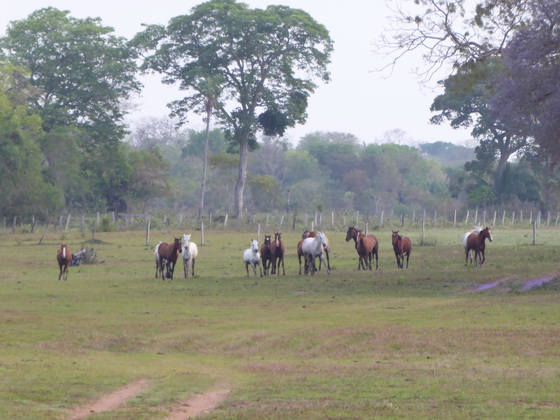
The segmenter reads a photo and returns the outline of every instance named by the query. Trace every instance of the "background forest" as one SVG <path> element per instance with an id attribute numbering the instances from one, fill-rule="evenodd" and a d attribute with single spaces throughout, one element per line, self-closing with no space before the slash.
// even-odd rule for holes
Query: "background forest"
<path id="1" fill-rule="evenodd" d="M 506 6 L 479 9 L 473 21 L 489 18 L 496 25 L 516 25 L 509 33 L 505 47 L 477 58 L 472 55 L 458 60 L 452 74 L 442 81 L 443 93 L 434 99 L 432 123 L 472 127 L 472 148 L 452 144 L 442 139 L 412 146 L 414 134 L 394 130 L 374 144 L 365 144 L 349 132 L 310 132 L 293 145 L 283 137 L 283 130 L 305 120 L 306 99 L 315 87 L 312 80 L 298 79 L 291 66 L 301 66 L 314 73 L 314 77 L 329 81 L 326 67 L 332 47 L 327 30 L 302 11 L 270 6 L 265 12 L 284 18 L 315 44 L 302 43 L 283 53 L 287 64 L 271 81 L 265 96 L 254 99 L 261 106 L 245 116 L 240 111 L 244 106 L 228 111 L 221 93 L 227 91 L 228 102 L 235 98 L 235 83 L 220 75 L 219 61 L 207 60 L 202 73 L 199 61 L 185 62 L 181 72 L 173 73 L 168 69 L 179 66 L 165 53 L 182 46 L 177 35 L 212 15 L 216 31 L 222 21 L 240 16 L 266 20 L 267 14 L 247 15 L 248 7 L 231 0 L 212 0 L 194 9 L 192 14 L 178 18 L 167 27 L 150 27 L 131 40 L 118 37 L 98 19 L 75 19 L 67 12 L 52 8 L 40 9 L 24 20 L 12 22 L 0 42 L 0 216 L 52 218 L 63 212 L 90 212 L 149 213 L 164 210 L 200 212 L 204 189 L 204 213 L 239 215 L 239 202 L 246 212 L 302 212 L 355 210 L 372 215 L 385 211 L 405 212 L 497 207 L 518 210 L 557 211 L 560 200 L 557 138 L 558 107 L 554 101 L 560 96 L 559 30 L 560 13 L 554 1 L 509 1 L 524 10 L 523 21 L 506 19 Z M 142 88 L 136 76 L 149 71 L 165 75 L 164 83 L 180 83 L 187 96 L 171 106 L 172 114 L 168 119 L 147 119 L 127 124 L 125 117 L 131 100 Z M 189 111 L 206 115 L 208 131 L 191 130 L 185 117 Z M 177 52 L 198 60 L 205 54 L 201 49 Z M 416 24 L 439 18 L 425 13 Z M 261 57 L 257 44 L 247 57 Z M 417 3 L 422 7 L 439 2 L 425 0 Z M 536 42 L 541 48 L 530 48 Z"/>

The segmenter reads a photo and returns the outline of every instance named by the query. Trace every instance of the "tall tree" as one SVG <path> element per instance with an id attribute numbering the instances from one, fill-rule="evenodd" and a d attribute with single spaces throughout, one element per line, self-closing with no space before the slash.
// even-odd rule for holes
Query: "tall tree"
<path id="1" fill-rule="evenodd" d="M 308 96 L 316 89 L 315 78 L 328 82 L 329 74 L 326 67 L 329 62 L 332 44 L 328 31 L 304 11 L 283 6 L 269 6 L 265 9 L 249 9 L 247 5 L 233 0 L 212 0 L 194 7 L 190 14 L 173 18 L 167 26 L 149 26 L 135 37 L 133 45 L 150 54 L 145 57 L 142 68 L 164 74 L 164 83 L 177 84 L 188 93 L 184 98 L 171 104 L 173 113 L 185 119 L 188 112 L 206 113 L 207 96 L 205 80 L 213 79 L 219 93 L 212 112 L 218 123 L 222 125 L 240 155 L 238 176 L 235 188 L 235 213 L 238 218 L 243 210 L 243 196 L 247 175 L 248 152 L 257 147 L 256 132 L 262 129 L 266 135 L 282 134 L 286 128 L 305 121 Z"/>
<path id="2" fill-rule="evenodd" d="M 497 87 L 492 102 L 498 116 L 520 135 L 532 138 L 554 162 L 560 162 L 560 86 L 558 82 L 560 78 L 560 6 L 558 0 L 533 0 L 529 2 L 531 10 L 532 20 L 524 27 L 518 30 L 505 50 L 504 60 L 506 70 L 497 82 Z"/>
<path id="3" fill-rule="evenodd" d="M 473 61 L 482 61 L 490 57 L 501 56 L 505 46 L 510 39 L 515 29 L 523 25 L 527 18 L 528 0 L 481 0 L 474 2 L 470 0 L 416 0 L 405 7 L 399 6 L 392 11 L 391 19 L 392 25 L 381 34 L 377 42 L 380 51 L 384 51 L 393 59 L 385 67 L 392 67 L 404 56 L 412 52 L 420 52 L 427 65 L 418 71 L 423 78 L 430 79 L 443 68 L 448 72 L 450 66 L 455 69 Z"/>
<path id="4" fill-rule="evenodd" d="M 140 84 L 135 80 L 136 65 L 124 39 L 113 35 L 113 28 L 102 26 L 99 18 L 77 19 L 69 16 L 69 12 L 50 7 L 35 11 L 23 20 L 11 22 L 6 31 L 6 36 L 0 40 L 0 46 L 9 61 L 26 68 L 30 71 L 31 82 L 39 89 L 40 94 L 35 101 L 35 105 L 43 120 L 43 127 L 47 132 L 57 125 L 77 125 L 85 128 L 92 133 L 92 137 L 97 141 L 117 140 L 122 138 L 124 133 L 123 112 L 120 101 L 129 98 L 132 93 L 139 90 Z"/>
<path id="5" fill-rule="evenodd" d="M 472 127 L 472 135 L 481 143 L 475 148 L 476 160 L 467 165 L 469 169 L 479 174 L 484 173 L 492 176 L 494 189 L 499 191 L 508 159 L 515 153 L 527 147 L 530 140 L 499 119 L 499 110 L 492 106 L 492 99 L 495 92 L 496 79 L 502 74 L 502 62 L 500 58 L 495 57 L 484 61 L 467 64 L 461 67 L 456 74 L 448 77 L 443 83 L 445 92 L 435 98 L 431 108 L 431 112 L 439 112 L 430 120 L 434 123 L 441 123 L 447 120 L 453 128 L 464 127 Z"/>

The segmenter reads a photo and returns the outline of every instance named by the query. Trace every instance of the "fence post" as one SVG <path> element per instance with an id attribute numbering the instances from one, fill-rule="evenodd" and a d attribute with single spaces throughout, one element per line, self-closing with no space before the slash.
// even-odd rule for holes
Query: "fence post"
<path id="1" fill-rule="evenodd" d="M 227 226 L 228 218 L 228 214 L 226 214 L 224 219 L 224 223 L 223 228 L 225 230 Z"/>
<path id="2" fill-rule="evenodd" d="M 532 224 L 533 226 L 533 245 L 536 245 L 536 228 L 537 222 L 535 221 L 534 220 Z"/>
<path id="3" fill-rule="evenodd" d="M 515 222 L 515 211 L 513 211 L 512 214 L 512 226 L 514 226 Z"/>
<path id="4" fill-rule="evenodd" d="M 380 228 L 384 227 L 383 226 L 383 223 L 384 211 L 382 210 L 380 215 L 379 224 Z"/>
<path id="5" fill-rule="evenodd" d="M 455 209 L 454 212 L 453 227 L 456 227 L 457 215 L 457 209 Z"/>
<path id="6" fill-rule="evenodd" d="M 201 245 L 205 246 L 203 245 L 205 244 L 204 241 L 204 224 L 205 223 L 201 222 Z"/>
<path id="7" fill-rule="evenodd" d="M 257 240 L 260 244 L 260 238 L 261 226 L 259 222 L 257 225 Z"/>
<path id="8" fill-rule="evenodd" d="M 425 219 L 423 219 L 422 222 L 422 233 L 421 244 L 424 245 L 425 241 Z"/>
<path id="9" fill-rule="evenodd" d="M 492 226 L 495 226 L 496 222 L 497 211 L 495 211 L 494 214 L 493 222 Z"/>
<path id="10" fill-rule="evenodd" d="M 412 224 L 413 226 L 415 223 L 415 209 L 413 209 Z"/>
<path id="11" fill-rule="evenodd" d="M 468 209 L 467 212 L 465 220 L 465 226 L 468 226 L 468 222 L 469 216 L 470 211 Z"/>
<path id="12" fill-rule="evenodd" d="M 149 216 L 148 215 L 146 222 L 146 238 L 145 245 L 148 246 L 149 246 L 150 231 L 150 227 L 151 221 Z"/>
<path id="13" fill-rule="evenodd" d="M 505 215 L 506 213 L 504 209 L 502 219 L 502 227 L 505 223 Z"/>

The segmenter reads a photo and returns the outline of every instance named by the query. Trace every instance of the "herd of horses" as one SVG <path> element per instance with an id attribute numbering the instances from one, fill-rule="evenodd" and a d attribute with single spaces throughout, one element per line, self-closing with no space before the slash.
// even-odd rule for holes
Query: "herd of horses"
<path id="1" fill-rule="evenodd" d="M 264 241 L 260 248 L 257 240 L 251 240 L 251 246 L 242 253 L 247 275 L 249 277 L 249 266 L 251 266 L 254 276 L 257 276 L 257 266 L 261 275 L 279 275 L 282 268 L 282 275 L 285 275 L 284 258 L 286 247 L 282 240 L 280 232 L 276 232 L 272 241 L 272 235 L 265 235 Z M 155 278 L 173 279 L 175 266 L 180 253 L 183 259 L 184 277 L 188 278 L 190 274 L 195 275 L 195 262 L 198 255 L 197 245 L 191 241 L 191 235 L 183 234 L 183 243 L 180 238 L 174 238 L 173 243 L 161 242 L 154 248 L 154 255 L 156 267 Z M 324 265 L 328 275 L 331 270 L 329 253 L 330 247 L 328 237 L 322 232 L 303 230 L 302 238 L 297 245 L 297 252 L 299 264 L 299 274 L 302 275 L 302 258 L 304 265 L 304 275 L 315 274 Z M 347 229 L 346 243 L 353 239 L 358 258 L 358 270 L 373 270 L 373 260 L 375 260 L 375 269 L 378 270 L 379 256 L 379 243 L 375 235 L 365 233 L 361 230 L 352 226 Z M 463 239 L 463 245 L 465 252 L 465 265 L 481 266 L 485 260 L 485 240 L 493 241 L 491 229 L 477 226 L 474 230 L 465 233 Z M 412 249 L 412 241 L 407 237 L 399 234 L 399 231 L 392 231 L 392 244 L 398 268 L 403 270 L 405 262 L 407 269 Z M 73 257 L 66 244 L 62 244 L 57 251 L 57 260 L 60 270 L 59 279 L 67 280 L 68 272 L 68 266 Z"/>

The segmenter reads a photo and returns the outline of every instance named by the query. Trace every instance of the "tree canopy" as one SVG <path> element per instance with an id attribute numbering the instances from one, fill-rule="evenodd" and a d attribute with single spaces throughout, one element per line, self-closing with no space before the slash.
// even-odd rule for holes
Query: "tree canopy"
<path id="1" fill-rule="evenodd" d="M 171 104 L 173 113 L 183 119 L 191 112 L 206 113 L 208 97 L 213 99 L 213 115 L 225 130 L 228 137 L 239 149 L 240 165 L 236 188 L 236 215 L 240 216 L 243 206 L 243 192 L 247 175 L 248 152 L 257 146 L 256 133 L 263 128 L 267 134 L 282 134 L 285 128 L 305 121 L 308 96 L 315 90 L 315 79 L 329 81 L 329 74 L 326 67 L 329 62 L 332 44 L 328 31 L 304 11 L 283 6 L 269 6 L 265 9 L 251 9 L 245 4 L 230 0 L 212 0 L 194 7 L 190 14 L 173 18 L 166 27 L 158 25 L 149 26 L 135 37 L 133 45 L 145 55 L 142 68 L 163 74 L 164 83 L 179 85 L 187 94 L 184 98 Z"/>

